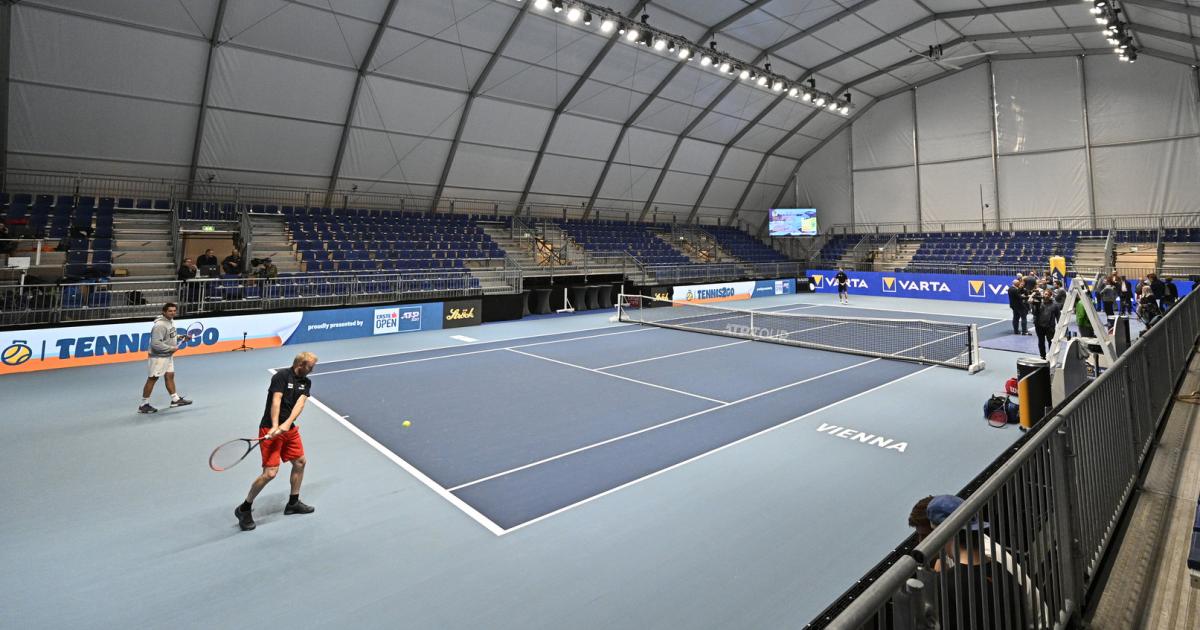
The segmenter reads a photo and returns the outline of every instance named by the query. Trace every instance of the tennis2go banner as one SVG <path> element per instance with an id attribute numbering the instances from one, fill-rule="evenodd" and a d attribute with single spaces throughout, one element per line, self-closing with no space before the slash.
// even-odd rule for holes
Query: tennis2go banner
<path id="1" fill-rule="evenodd" d="M 180 316 L 175 321 L 179 335 L 193 334 L 193 338 L 184 343 L 177 357 L 222 352 L 241 347 L 244 332 L 246 346 L 260 348 L 356 338 L 442 328 L 443 303 L 426 303 L 313 311 L 232 316 L 192 317 Z M 151 321 L 144 322 L 0 332 L 0 375 L 70 367 L 116 363 L 146 359 L 150 341 Z"/>

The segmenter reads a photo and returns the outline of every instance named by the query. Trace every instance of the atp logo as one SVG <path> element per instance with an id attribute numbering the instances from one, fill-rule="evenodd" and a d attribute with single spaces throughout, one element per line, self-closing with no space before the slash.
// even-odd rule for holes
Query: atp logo
<path id="1" fill-rule="evenodd" d="M 897 293 L 897 287 L 896 278 L 892 277 L 882 277 L 882 291 L 885 293 Z"/>

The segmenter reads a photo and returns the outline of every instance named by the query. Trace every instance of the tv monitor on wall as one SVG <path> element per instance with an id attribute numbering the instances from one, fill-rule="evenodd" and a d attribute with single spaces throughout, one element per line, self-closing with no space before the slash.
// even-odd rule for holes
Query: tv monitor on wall
<path id="1" fill-rule="evenodd" d="M 818 235 L 817 212 L 815 208 L 781 208 L 769 210 L 769 236 L 814 236 Z"/>

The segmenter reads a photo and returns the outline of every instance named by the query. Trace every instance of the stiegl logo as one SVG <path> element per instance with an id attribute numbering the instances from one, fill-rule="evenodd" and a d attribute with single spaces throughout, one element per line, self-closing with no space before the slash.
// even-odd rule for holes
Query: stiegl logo
<path id="1" fill-rule="evenodd" d="M 464 320 L 473 319 L 475 316 L 475 310 L 474 306 L 469 308 L 454 308 L 450 309 L 450 313 L 446 315 L 446 321 Z"/>

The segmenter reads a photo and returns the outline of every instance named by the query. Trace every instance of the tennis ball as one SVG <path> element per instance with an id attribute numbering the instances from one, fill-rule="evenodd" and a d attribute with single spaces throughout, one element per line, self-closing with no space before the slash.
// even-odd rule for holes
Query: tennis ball
<path id="1" fill-rule="evenodd" d="M 32 350 L 27 346 L 22 344 L 18 342 L 4 349 L 1 360 L 5 365 L 15 366 L 23 364 L 29 360 L 32 356 Z"/>
<path id="2" fill-rule="evenodd" d="M 402 426 L 405 427 L 409 427 L 411 426 L 411 422 L 407 420 L 406 420 L 402 422 Z"/>

